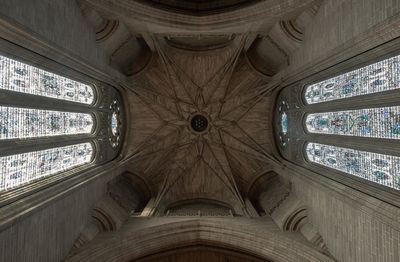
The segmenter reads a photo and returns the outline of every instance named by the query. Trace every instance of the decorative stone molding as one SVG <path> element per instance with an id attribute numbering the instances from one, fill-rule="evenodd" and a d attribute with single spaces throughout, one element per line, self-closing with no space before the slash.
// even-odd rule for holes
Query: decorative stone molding
<path id="1" fill-rule="evenodd" d="M 117 20 L 107 20 L 103 22 L 101 27 L 96 30 L 96 39 L 98 42 L 102 42 L 107 40 L 108 38 L 112 36 L 114 32 L 118 29 L 119 23 L 119 21 Z"/>
<path id="2" fill-rule="evenodd" d="M 88 21 L 94 26 L 96 35 L 96 41 L 101 42 L 102 42 L 108 39 L 117 29 L 119 25 L 119 21 L 117 20 L 112 20 L 103 18 L 99 13 L 92 9 L 82 1 L 77 1 L 82 11 L 82 15 L 87 18 Z"/>
<path id="3" fill-rule="evenodd" d="M 112 232 L 93 242 L 65 261 L 129 261 L 174 249 L 196 245 L 207 245 L 227 248 L 241 251 L 269 261 L 283 262 L 294 261 L 334 261 L 334 260 L 310 247 L 302 237 L 281 232 L 269 218 L 256 218 L 252 219 L 242 218 L 169 218 L 131 218 L 120 231 Z"/>
<path id="4" fill-rule="evenodd" d="M 165 33 L 169 30 L 189 32 L 220 31 L 239 32 L 243 33 L 248 32 L 249 26 L 253 25 L 257 27 L 263 23 L 270 24 L 275 22 L 275 17 L 293 12 L 308 5 L 313 2 L 312 0 L 296 2 L 272 0 L 260 1 L 252 5 L 226 12 L 201 16 L 196 16 L 165 10 L 143 3 L 136 1 L 128 1 L 124 0 L 117 3 L 107 0 L 95 1 L 87 0 L 84 2 L 95 8 L 100 12 L 105 13 L 111 17 L 124 17 L 133 22 L 132 24 L 141 25 L 145 22 L 147 26 L 141 27 L 143 32 L 143 28 L 151 27 L 155 33 Z"/>
<path id="5" fill-rule="evenodd" d="M 198 35 L 187 35 L 177 36 L 169 37 L 171 36 L 166 37 L 166 43 L 171 46 L 176 48 L 185 50 L 190 51 L 209 51 L 218 49 L 223 48 L 231 44 L 235 37 L 235 35 L 224 35 L 226 34 L 218 35 L 204 35 L 200 34 Z"/>
<path id="6" fill-rule="evenodd" d="M 148 1 L 136 0 L 136 1 L 145 3 L 153 6 L 160 9 L 172 11 L 190 15 L 207 15 L 212 14 L 221 13 L 234 10 L 248 6 L 257 2 L 257 0 L 232 0 L 228 1 L 224 0 L 202 1 L 181 1 L 159 0 L 152 0 Z"/>
<path id="7" fill-rule="evenodd" d="M 204 199 L 194 199 L 187 201 L 182 201 L 171 205 L 166 209 L 165 216 L 173 217 L 174 216 L 184 216 L 215 217 L 234 216 L 233 209 L 225 204 L 217 201 L 212 201 Z"/>
<path id="8" fill-rule="evenodd" d="M 299 27 L 298 29 L 298 27 L 294 21 L 290 20 L 286 21 L 280 21 L 279 25 L 280 25 L 281 30 L 286 34 L 288 38 L 292 39 L 293 41 L 302 42 L 303 38 L 303 33 Z"/>
<path id="9" fill-rule="evenodd" d="M 99 202 L 93 210 L 92 217 L 94 221 L 98 226 L 100 232 L 109 231 L 115 231 L 119 229 L 128 215 L 114 200 L 110 196 L 106 196 Z"/>

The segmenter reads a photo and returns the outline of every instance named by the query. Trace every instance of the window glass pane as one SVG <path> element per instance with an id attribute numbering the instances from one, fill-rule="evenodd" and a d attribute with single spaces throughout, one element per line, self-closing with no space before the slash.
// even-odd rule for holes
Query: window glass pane
<path id="1" fill-rule="evenodd" d="M 381 154 L 333 146 L 315 143 L 307 143 L 306 152 L 308 159 L 312 162 L 344 172 L 379 184 L 399 190 L 400 190 L 400 157 Z"/>
<path id="2" fill-rule="evenodd" d="M 120 141 L 121 117 L 121 113 L 119 105 L 117 101 L 115 100 L 114 100 L 110 107 L 111 111 L 112 111 L 111 120 L 111 136 L 109 137 L 112 147 L 116 147 L 119 145 Z"/>
<path id="3" fill-rule="evenodd" d="M 117 135 L 118 125 L 117 113 L 113 112 L 112 114 L 111 123 L 111 127 L 112 133 L 113 135 Z"/>
<path id="4" fill-rule="evenodd" d="M 94 100 L 94 91 L 92 87 L 88 85 L 63 77 L 35 67 L 0 55 L 0 89 L 2 89 L 19 92 L 65 100 L 86 104 L 92 104 Z"/>
<path id="5" fill-rule="evenodd" d="M 389 90 L 398 89 L 400 88 L 400 56 L 396 56 L 361 68 L 323 81 L 307 86 L 305 93 L 306 103 L 311 104 L 329 101 L 362 95 L 380 92 Z"/>
<path id="6" fill-rule="evenodd" d="M 283 134 L 286 135 L 288 131 L 288 117 L 286 113 L 287 112 L 283 112 L 281 115 L 281 121 L 280 119 L 281 129 Z"/>
<path id="7" fill-rule="evenodd" d="M 93 148 L 91 143 L 83 143 L 81 144 L 73 145 L 32 152 L 0 157 L 0 191 L 4 191 L 35 180 L 87 163 L 91 161 L 93 153 Z"/>
<path id="8" fill-rule="evenodd" d="M 93 118 L 90 114 L 66 112 L 44 110 L 23 108 L 7 107 L 0 106 L 0 139 L 26 138 L 30 137 L 53 136 L 60 135 L 83 134 L 87 134 L 91 133 L 93 126 Z"/>
<path id="9" fill-rule="evenodd" d="M 396 106 L 394 107 L 390 107 L 374 108 L 357 110 L 317 113 L 309 114 L 306 119 L 306 125 L 307 131 L 314 133 L 344 135 L 379 138 L 400 139 L 400 106 Z"/>

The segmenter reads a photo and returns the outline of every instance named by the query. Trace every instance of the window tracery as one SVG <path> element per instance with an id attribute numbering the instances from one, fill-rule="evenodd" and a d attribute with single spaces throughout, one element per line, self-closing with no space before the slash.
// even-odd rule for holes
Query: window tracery
<path id="1" fill-rule="evenodd" d="M 96 91 L 100 92 L 101 96 L 95 93 L 94 87 L 38 68 L 4 56 L 0 56 L 0 193 L 58 174 L 65 175 L 75 174 L 75 168 L 89 164 L 93 165 L 111 160 L 116 152 L 120 137 L 121 129 L 120 108 L 119 103 L 114 111 L 102 110 L 115 100 L 117 93 L 112 87 L 106 90 L 103 86 L 97 87 Z M 117 137 L 115 148 L 111 150 L 106 138 L 111 135 Z M 31 101 L 25 94 L 36 95 L 35 101 Z M 56 103 L 49 103 L 49 98 L 57 99 Z M 110 125 L 105 119 L 111 119 L 111 129 L 106 131 Z M 51 104 L 55 104 L 57 108 L 51 109 Z M 44 103 L 44 109 L 39 103 Z"/>
<path id="2" fill-rule="evenodd" d="M 306 119 L 306 125 L 307 131 L 313 133 L 342 135 L 379 138 L 396 139 L 400 139 L 400 106 L 396 106 L 392 107 L 385 107 L 343 111 L 317 113 L 309 114 Z"/>
<path id="3" fill-rule="evenodd" d="M 400 88 L 400 56 L 395 56 L 352 71 L 314 84 L 308 85 L 304 94 L 307 104 L 314 104 L 346 98 L 391 90 L 398 89 Z"/>
<path id="4" fill-rule="evenodd" d="M 41 69 L 0 55 L 0 89 L 3 89 L 18 92 L 48 97 L 91 105 L 94 101 L 94 91 L 93 87 Z"/>
<path id="5" fill-rule="evenodd" d="M 121 137 L 120 138 L 121 128 L 121 110 L 119 104 L 116 99 L 114 100 L 110 107 L 111 113 L 111 117 L 110 124 L 111 134 L 109 138 L 112 147 L 116 147 L 119 145 Z"/>
<path id="6" fill-rule="evenodd" d="M 309 161 L 353 175 L 385 186 L 400 190 L 400 157 L 375 153 L 340 147 L 316 143 L 308 143 L 306 149 L 307 157 Z"/>
<path id="7" fill-rule="evenodd" d="M 50 136 L 65 135 L 90 134 L 93 128 L 94 122 L 93 118 L 90 114 L 82 113 L 77 113 L 56 111 L 27 108 L 21 108 L 0 106 L 0 139 L 27 138 Z"/>
<path id="8" fill-rule="evenodd" d="M 284 150 L 281 146 L 281 152 L 284 157 L 299 161 L 308 167 L 315 168 L 319 165 L 342 172 L 345 177 L 358 177 L 389 188 L 400 190 L 400 154 L 396 140 L 400 139 L 400 91 L 394 91 L 400 88 L 400 56 L 397 55 L 330 78 L 316 83 L 303 86 L 299 84 L 294 87 L 301 96 L 292 96 L 292 92 L 282 90 L 279 100 L 295 105 L 291 108 L 287 108 L 286 114 L 291 117 L 291 136 L 296 136 L 291 145 Z M 285 129 L 284 124 L 285 117 L 280 105 L 278 109 L 280 116 L 278 120 L 280 141 Z M 334 103 L 324 103 L 344 99 L 337 107 Z M 363 95 L 374 94 L 364 100 Z M 392 89 L 390 93 L 383 93 Z"/>
<path id="9" fill-rule="evenodd" d="M 92 159 L 93 155 L 93 146 L 89 143 L 82 143 L 79 144 L 36 151 L 0 157 L 1 174 L 0 191 L 10 189 L 39 179 L 54 174 L 71 169 L 78 166 L 89 163 Z"/>

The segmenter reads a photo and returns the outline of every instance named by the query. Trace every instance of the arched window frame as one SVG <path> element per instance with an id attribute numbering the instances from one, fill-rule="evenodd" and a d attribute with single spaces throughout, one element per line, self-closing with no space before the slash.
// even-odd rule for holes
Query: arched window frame
<path id="1" fill-rule="evenodd" d="M 90 134 L 65 135 L 38 137 L 33 137 L 21 139 L 14 138 L 0 141 L 0 156 L 4 156 L 27 152 L 36 151 L 76 144 L 87 142 L 91 144 L 93 148 L 92 158 L 90 162 L 81 166 L 77 166 L 62 172 L 55 173 L 5 191 L 0 192 L 0 207 L 5 203 L 9 203 L 47 187 L 84 173 L 93 168 L 109 161 L 116 157 L 121 147 L 121 142 L 116 147 L 112 147 L 108 141 L 109 134 L 107 130 L 110 123 L 107 120 L 112 112 L 108 109 L 112 101 L 117 100 L 120 104 L 122 109 L 122 101 L 116 89 L 104 83 L 94 79 L 73 69 L 69 68 L 22 48 L 7 48 L 0 48 L 0 54 L 10 58 L 42 69 L 67 78 L 90 85 L 93 89 L 93 103 L 86 104 L 49 97 L 6 90 L 0 90 L 0 104 L 3 106 L 32 108 L 38 109 L 69 112 L 75 112 L 91 114 L 93 119 L 93 127 Z M 14 56 L 15 50 L 16 49 L 23 55 L 19 57 Z M 120 128 L 122 133 L 123 129 L 121 120 Z"/>
<path id="2" fill-rule="evenodd" d="M 303 103 L 306 108 L 312 108 L 303 117 L 303 128 L 305 133 L 309 135 L 309 141 L 304 144 L 303 154 L 306 161 L 311 162 L 307 156 L 306 148 L 308 143 L 312 143 L 315 136 L 319 136 L 319 143 L 323 144 L 330 145 L 374 153 L 382 153 L 384 152 L 379 152 L 373 147 L 367 147 L 367 151 L 356 145 L 341 145 L 331 140 L 340 136 L 344 136 L 346 135 L 332 134 L 319 134 L 311 132 L 306 125 L 306 120 L 309 115 L 315 113 L 335 112 L 340 111 L 358 110 L 372 108 L 390 107 L 395 101 L 390 99 L 384 100 L 379 99 L 382 97 L 384 98 L 386 94 L 400 93 L 400 89 L 387 90 L 379 92 L 375 92 L 363 95 L 357 95 L 345 98 L 332 99 L 332 100 L 315 103 L 307 103 L 305 95 L 307 90 L 312 83 L 310 84 L 305 84 L 302 89 L 302 99 Z M 313 82 L 319 82 L 331 79 L 351 71 L 356 70 L 385 59 L 388 59 L 388 57 L 378 57 L 362 65 L 356 65 L 356 68 L 346 69 L 343 73 Z M 379 144 L 387 139 L 391 141 L 396 140 L 393 138 L 390 139 L 382 137 L 377 138 L 371 137 L 365 137 L 353 135 L 347 135 L 352 138 L 358 137 L 356 138 L 362 141 L 368 142 L 374 140 Z M 361 105 L 359 101 L 369 97 L 379 101 L 379 106 L 375 103 L 368 103 L 372 100 L 363 101 Z M 332 169 L 321 164 L 311 163 L 313 164 L 322 166 L 323 168 Z M 334 104 L 337 104 L 339 102 L 343 105 L 334 107 Z M 343 171 L 334 170 L 348 175 L 350 174 Z M 400 154 L 393 154 L 393 156 L 400 156 Z M 369 180 L 364 180 L 369 182 L 375 183 Z M 389 55 L 389 58 L 394 56 L 393 55 Z M 384 153 L 386 156 L 391 154 Z M 381 189 L 387 190 L 386 187 Z"/>
<path id="3" fill-rule="evenodd" d="M 400 96 L 400 90 L 391 90 L 375 93 L 336 100 L 312 104 L 307 104 L 304 96 L 307 85 L 322 81 L 349 71 L 365 66 L 392 56 L 399 55 L 398 46 L 390 43 L 386 46 L 377 48 L 353 57 L 345 61 L 311 76 L 306 77 L 283 88 L 277 96 L 277 101 L 284 98 L 288 103 L 290 107 L 288 111 L 290 122 L 291 142 L 286 148 L 278 147 L 281 156 L 287 160 L 301 166 L 310 171 L 316 176 L 323 176 L 380 199 L 398 206 L 398 197 L 400 197 L 400 191 L 357 177 L 308 161 L 305 148 L 308 142 L 313 142 L 364 151 L 396 156 L 400 156 L 400 146 L 397 139 L 385 139 L 369 137 L 359 137 L 340 135 L 335 135 L 313 134 L 307 131 L 305 120 L 308 114 L 313 113 L 317 113 L 382 107 L 399 106 Z M 275 128 L 277 125 L 277 118 L 275 118 Z"/>

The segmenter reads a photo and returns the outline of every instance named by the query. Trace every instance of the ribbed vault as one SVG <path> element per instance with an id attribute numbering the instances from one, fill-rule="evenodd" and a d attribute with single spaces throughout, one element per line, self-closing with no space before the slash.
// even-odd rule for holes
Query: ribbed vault
<path id="1" fill-rule="evenodd" d="M 257 1 L 140 1 L 82 0 L 82 11 L 95 28 L 98 43 L 106 52 L 112 66 L 127 77 L 124 85 L 127 89 L 125 103 L 129 118 L 124 153 L 125 170 L 149 187 L 149 198 L 139 208 L 130 206 L 129 211 L 115 217 L 121 199 L 111 191 L 97 207 L 104 212 L 94 217 L 109 218 L 115 223 L 114 227 L 98 230 L 98 236 L 91 233 L 96 223 L 83 232 L 76 246 L 80 248 L 71 253 L 73 261 L 84 260 L 94 254 L 103 260 L 120 258 L 125 261 L 157 255 L 179 249 L 205 245 L 240 251 L 268 261 L 296 261 L 300 259 L 314 261 L 330 261 L 323 253 L 323 239 L 306 219 L 306 209 L 298 216 L 291 216 L 299 204 L 284 200 L 297 199 L 282 180 L 282 189 L 269 202 L 262 193 L 275 186 L 271 181 L 277 180 L 274 167 L 279 166 L 273 135 L 274 87 L 270 81 L 290 64 L 291 53 L 301 45 L 303 32 L 319 7 L 318 0 L 296 1 L 261 0 Z M 305 221 L 299 226 L 290 227 L 294 223 L 280 229 L 270 220 L 261 220 L 249 227 L 254 221 L 245 222 L 240 216 L 257 218 L 261 215 L 270 216 L 279 227 L 285 221 Z M 179 221 L 181 216 L 196 216 L 205 220 Z M 210 217 L 224 217 L 224 227 Z M 150 217 L 151 223 L 145 225 L 139 217 Z M 264 235 L 257 231 L 266 225 Z M 289 235 L 279 230 L 295 232 Z"/>
<path id="2" fill-rule="evenodd" d="M 132 79 L 135 89 L 135 94 L 130 96 L 129 100 L 132 122 L 130 148 L 130 171 L 140 176 L 153 186 L 157 193 L 155 205 L 159 210 L 175 201 L 196 198 L 207 198 L 224 202 L 233 207 L 238 213 L 246 214 L 244 200 L 248 187 L 260 175 L 270 168 L 271 161 L 275 161 L 271 154 L 271 100 L 268 96 L 269 90 L 265 88 L 265 83 L 249 66 L 243 56 L 244 45 L 247 39 L 247 35 L 239 35 L 226 46 L 201 52 L 180 49 L 172 46 L 162 38 L 152 38 L 157 54 L 146 70 Z M 204 131 L 198 132 L 191 127 L 191 118 L 199 114 L 208 119 L 208 128 Z"/>

